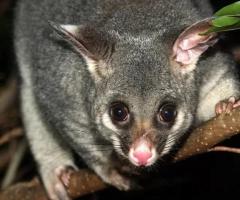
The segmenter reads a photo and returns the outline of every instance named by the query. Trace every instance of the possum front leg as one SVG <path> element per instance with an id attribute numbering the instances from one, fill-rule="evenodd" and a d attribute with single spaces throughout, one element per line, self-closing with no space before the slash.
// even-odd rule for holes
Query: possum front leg
<path id="1" fill-rule="evenodd" d="M 214 77 L 213 76 L 210 80 L 206 80 L 205 84 L 202 89 L 200 93 L 200 98 L 198 107 L 197 112 L 197 122 L 200 123 L 204 121 L 208 120 L 216 115 L 215 108 L 219 103 L 219 102 L 224 101 L 230 98 L 231 97 L 235 97 L 237 100 L 240 96 L 240 90 L 239 85 L 240 85 L 238 80 L 235 76 L 234 71 L 225 71 L 221 70 L 225 73 L 220 73 Z"/>
<path id="2" fill-rule="evenodd" d="M 63 181 L 59 178 L 64 174 L 61 173 L 68 173 L 69 169 L 76 169 L 73 160 L 72 155 L 70 151 L 63 142 L 54 135 L 49 128 L 43 121 L 41 116 L 39 112 L 30 86 L 23 85 L 21 92 L 22 108 L 23 114 L 23 118 L 25 126 L 26 134 L 33 154 L 38 166 L 41 177 L 46 189 L 50 199 L 53 200 L 69 200 Z"/>

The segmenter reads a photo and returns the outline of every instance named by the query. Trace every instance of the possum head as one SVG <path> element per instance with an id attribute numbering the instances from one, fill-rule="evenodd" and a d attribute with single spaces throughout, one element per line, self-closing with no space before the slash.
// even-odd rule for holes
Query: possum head
<path id="1" fill-rule="evenodd" d="M 133 165 L 137 166 L 146 167 L 154 164 L 162 156 L 170 152 L 179 142 L 185 135 L 192 123 L 197 105 L 197 92 L 194 80 L 194 72 L 199 56 L 211 45 L 215 42 L 215 35 L 205 36 L 200 36 L 199 33 L 204 31 L 209 27 L 207 19 L 193 25 L 186 29 L 176 40 L 175 44 L 166 44 L 164 36 L 156 32 L 147 35 L 141 34 L 134 35 L 124 34 L 121 35 L 114 31 L 105 31 L 92 28 L 88 26 L 60 25 L 52 24 L 55 30 L 67 40 L 85 60 L 90 74 L 95 83 L 96 89 L 96 98 L 93 105 L 94 115 L 99 132 L 104 138 L 112 143 L 116 152 L 129 160 Z"/>

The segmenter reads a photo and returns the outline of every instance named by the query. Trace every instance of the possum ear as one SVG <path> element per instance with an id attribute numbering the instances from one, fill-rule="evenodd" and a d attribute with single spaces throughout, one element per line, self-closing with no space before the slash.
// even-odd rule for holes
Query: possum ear
<path id="1" fill-rule="evenodd" d="M 175 42 L 173 47 L 173 51 L 171 59 L 179 68 L 185 72 L 187 72 L 192 71 L 195 67 L 198 60 L 201 54 L 206 51 L 209 47 L 213 45 L 217 42 L 216 33 L 211 33 L 206 35 L 202 35 L 200 34 L 205 32 L 211 27 L 210 23 L 210 19 L 206 19 L 201 21 L 200 21 L 192 25 L 183 31 L 179 36 Z"/>
<path id="2" fill-rule="evenodd" d="M 113 38 L 108 34 L 104 32 L 98 31 L 93 28 L 89 26 L 67 25 L 59 25 L 51 21 L 50 24 L 59 35 L 63 37 L 66 41 L 72 45 L 76 51 L 80 53 L 85 60 L 88 66 L 90 72 L 93 77 L 98 79 L 105 76 L 107 71 L 108 72 L 110 71 L 106 69 L 107 67 L 107 62 L 109 61 L 112 54 L 114 50 L 114 45 Z"/>

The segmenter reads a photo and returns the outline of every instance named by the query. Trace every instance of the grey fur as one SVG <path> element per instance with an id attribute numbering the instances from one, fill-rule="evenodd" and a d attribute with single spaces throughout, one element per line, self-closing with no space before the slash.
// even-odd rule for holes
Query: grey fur
<path id="1" fill-rule="evenodd" d="M 196 70 L 177 77 L 171 72 L 169 59 L 174 41 L 183 29 L 195 22 L 211 15 L 210 9 L 199 9 L 203 6 L 211 7 L 206 3 L 198 5 L 198 1 L 118 0 L 20 0 L 17 7 L 15 27 L 15 46 L 22 79 L 22 108 L 26 131 L 32 150 L 40 169 L 43 180 L 52 199 L 60 198 L 54 191 L 58 181 L 55 175 L 50 173 L 60 166 L 70 165 L 75 167 L 70 151 L 73 150 L 78 153 L 89 166 L 108 183 L 112 184 L 122 189 L 129 189 L 131 183 L 119 174 L 113 179 L 110 174 L 117 174 L 111 156 L 118 155 L 120 150 L 113 143 L 112 137 L 117 137 L 122 145 L 129 142 L 128 131 L 118 130 L 114 131 L 105 126 L 102 121 L 103 114 L 107 112 L 109 104 L 113 101 L 122 100 L 128 103 L 129 108 L 134 114 L 134 119 L 139 122 L 146 118 L 153 122 L 160 105 L 166 101 L 174 101 L 184 117 L 176 130 L 169 128 L 159 128 L 160 149 L 165 149 L 164 154 L 170 152 L 185 134 L 190 127 L 213 116 L 215 104 L 220 100 L 239 95 L 239 85 L 234 68 L 234 64 L 228 56 L 220 52 L 214 52 L 213 55 L 203 57 L 198 63 Z M 48 20 L 58 24 L 90 25 L 98 32 L 106 34 L 105 40 L 114 42 L 114 49 L 103 49 L 109 52 L 107 59 L 101 48 L 95 53 L 102 62 L 96 65 L 96 72 L 90 72 L 83 57 L 69 45 L 58 37 L 56 33 L 49 24 Z M 171 143 L 168 150 L 166 140 L 172 137 Z M 100 47 L 102 43 L 101 38 L 98 42 Z M 211 96 L 215 96 L 209 101 L 207 99 Z"/>

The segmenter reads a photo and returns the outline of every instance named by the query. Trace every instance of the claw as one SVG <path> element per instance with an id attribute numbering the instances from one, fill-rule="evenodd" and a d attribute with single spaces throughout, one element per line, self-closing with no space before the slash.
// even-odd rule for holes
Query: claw
<path id="1" fill-rule="evenodd" d="M 50 199 L 53 200 L 70 200 L 67 191 L 69 184 L 70 177 L 71 173 L 76 169 L 74 167 L 66 165 L 67 166 L 63 165 L 58 167 L 51 173 L 50 171 L 45 177 L 45 186 L 48 193 Z"/>
<path id="2" fill-rule="evenodd" d="M 76 170 L 71 166 L 66 166 L 68 167 L 60 167 L 55 170 L 56 174 L 62 182 L 65 187 L 68 188 L 71 174 Z"/>
<path id="3" fill-rule="evenodd" d="M 236 100 L 236 98 L 235 97 L 231 97 L 226 101 L 220 101 L 220 102 L 216 104 L 215 109 L 216 115 L 218 115 L 222 113 L 229 113 L 235 108 L 240 106 L 240 100 Z"/>

